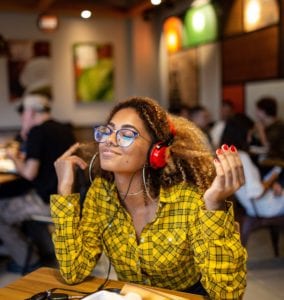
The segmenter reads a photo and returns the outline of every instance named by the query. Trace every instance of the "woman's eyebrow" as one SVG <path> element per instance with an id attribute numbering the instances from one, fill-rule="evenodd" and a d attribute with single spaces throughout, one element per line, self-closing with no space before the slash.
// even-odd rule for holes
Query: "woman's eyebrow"
<path id="1" fill-rule="evenodd" d="M 120 127 L 123 128 L 130 128 L 138 132 L 140 131 L 134 126 L 130 124 L 124 124 Z M 108 125 L 114 128 L 116 128 L 115 124 L 113 122 L 109 122 L 109 124 Z"/>

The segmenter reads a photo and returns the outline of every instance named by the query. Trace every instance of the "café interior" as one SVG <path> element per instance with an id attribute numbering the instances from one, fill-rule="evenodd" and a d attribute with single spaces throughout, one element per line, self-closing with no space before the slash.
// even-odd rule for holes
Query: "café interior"
<path id="1" fill-rule="evenodd" d="M 20 131 L 21 121 L 17 109 L 23 95 L 42 82 L 37 78 L 23 80 L 21 73 L 24 66 L 33 59 L 32 49 L 36 45 L 42 45 L 48 60 L 48 73 L 43 79 L 44 85 L 52 99 L 52 115 L 55 119 L 72 123 L 77 141 L 84 142 L 93 140 L 93 127 L 103 122 L 114 103 L 135 95 L 147 96 L 155 99 L 166 109 L 173 110 L 184 104 L 191 106 L 200 105 L 206 107 L 213 122 L 219 120 L 222 99 L 229 99 L 234 105 L 236 112 L 243 112 L 255 119 L 255 103 L 261 96 L 271 96 L 278 100 L 278 116 L 283 119 L 284 113 L 284 0 L 164 0 L 160 1 L 140 0 L 10 0 L 0 2 L 0 148 L 4 147 Z M 274 300 L 283 299 L 284 291 L 284 228 L 283 219 L 276 224 L 277 237 L 274 241 L 271 224 L 260 225 L 251 232 L 246 246 L 248 254 L 247 289 L 243 299 L 267 299 Z M 9 255 L 0 244 L 0 287 L 3 288 L 24 275 L 9 273 L 5 267 Z M 103 256 L 93 275 L 103 278 L 107 275 L 107 259 Z M 237 222 L 244 219 L 243 212 L 240 207 L 236 209 Z M 1 171 L 1 176 L 12 179 L 15 174 Z M 116 279 L 115 272 L 111 269 L 110 278 Z"/>

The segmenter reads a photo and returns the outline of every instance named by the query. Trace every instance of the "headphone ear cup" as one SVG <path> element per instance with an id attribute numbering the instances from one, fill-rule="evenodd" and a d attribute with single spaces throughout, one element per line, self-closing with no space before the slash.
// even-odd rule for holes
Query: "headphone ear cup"
<path id="1" fill-rule="evenodd" d="M 165 167 L 166 163 L 166 151 L 168 146 L 167 143 L 162 142 L 158 142 L 158 143 L 153 144 L 149 151 L 148 157 L 148 161 L 151 168 L 155 169 L 159 169 Z"/>

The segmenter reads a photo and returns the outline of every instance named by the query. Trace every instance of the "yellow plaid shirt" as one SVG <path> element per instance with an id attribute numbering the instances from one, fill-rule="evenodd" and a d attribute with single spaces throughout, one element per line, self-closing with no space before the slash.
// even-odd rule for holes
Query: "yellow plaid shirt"
<path id="1" fill-rule="evenodd" d="M 105 251 L 115 269 L 119 280 L 167 288 L 177 290 L 184 290 L 195 284 L 200 278 L 211 299 L 239 299 L 243 293 L 246 285 L 246 252 L 240 243 L 239 234 L 235 231 L 233 211 L 230 204 L 227 212 L 221 211 L 205 211 L 201 196 L 186 184 L 182 184 L 166 189 L 161 188 L 157 214 L 154 221 L 146 225 L 141 234 L 139 242 L 137 242 L 135 231 L 130 215 L 120 204 L 114 184 L 110 184 L 98 177 L 93 183 L 88 192 L 84 204 L 82 219 L 80 215 L 79 194 L 73 194 L 65 197 L 58 195 L 51 195 L 51 211 L 55 227 L 53 238 L 62 276 L 70 284 L 79 282 L 91 274 L 102 252 Z"/>

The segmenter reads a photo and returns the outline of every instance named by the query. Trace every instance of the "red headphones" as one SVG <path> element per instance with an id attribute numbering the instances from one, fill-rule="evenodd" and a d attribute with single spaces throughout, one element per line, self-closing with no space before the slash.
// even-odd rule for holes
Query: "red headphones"
<path id="1" fill-rule="evenodd" d="M 168 149 L 169 144 L 165 142 L 158 142 L 154 144 L 153 144 L 149 151 L 148 157 L 148 161 L 151 168 L 155 169 L 159 169 L 165 167 L 166 163 L 167 147 Z"/>
<path id="2" fill-rule="evenodd" d="M 153 144 L 150 148 L 148 154 L 148 162 L 151 168 L 156 169 L 160 169 L 164 167 L 165 167 L 168 153 L 167 152 L 168 146 L 170 146 L 176 133 L 175 129 L 171 121 L 169 120 L 168 119 L 170 131 L 172 136 L 169 140 L 164 142 L 160 141 Z"/>

